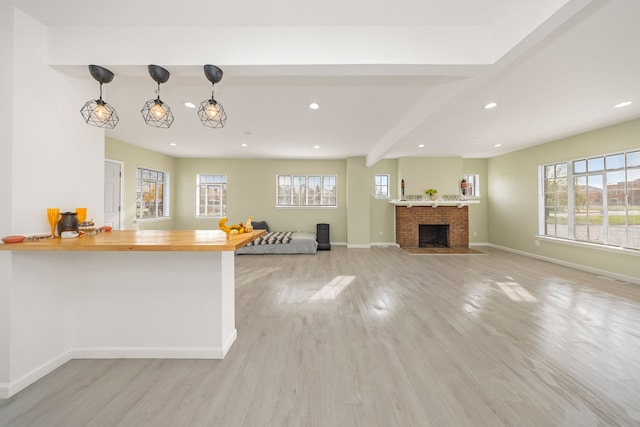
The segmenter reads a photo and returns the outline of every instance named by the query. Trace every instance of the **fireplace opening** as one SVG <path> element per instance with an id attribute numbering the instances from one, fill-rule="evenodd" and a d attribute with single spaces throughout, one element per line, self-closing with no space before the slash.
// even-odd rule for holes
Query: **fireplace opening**
<path id="1" fill-rule="evenodd" d="M 419 248 L 449 248 L 449 225 L 437 225 L 419 224 Z"/>

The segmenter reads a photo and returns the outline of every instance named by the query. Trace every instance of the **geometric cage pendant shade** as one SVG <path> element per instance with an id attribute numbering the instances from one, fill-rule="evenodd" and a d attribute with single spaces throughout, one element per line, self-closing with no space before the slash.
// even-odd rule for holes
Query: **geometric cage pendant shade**
<path id="1" fill-rule="evenodd" d="M 203 125 L 213 128 L 223 128 L 226 122 L 227 116 L 223 106 L 214 99 L 215 85 L 217 83 L 222 79 L 223 73 L 219 67 L 212 65 L 204 65 L 204 71 L 205 75 L 212 84 L 212 94 L 210 99 L 205 100 L 201 103 L 198 111 L 198 115 Z"/>
<path id="2" fill-rule="evenodd" d="M 174 121 L 174 117 L 169 106 L 160 99 L 160 84 L 167 82 L 171 74 L 165 69 L 156 65 L 149 65 L 148 67 L 149 73 L 153 80 L 157 82 L 158 86 L 156 92 L 157 97 L 146 102 L 141 111 L 141 113 L 146 124 L 160 128 L 169 128 Z"/>
<path id="3" fill-rule="evenodd" d="M 100 83 L 100 97 L 96 100 L 90 100 L 86 102 L 80 111 L 86 124 L 99 127 L 113 129 L 119 121 L 118 115 L 114 108 L 102 99 L 102 87 L 103 83 L 110 83 L 114 76 L 112 72 L 105 68 L 95 65 L 89 65 L 89 69 L 91 76 Z"/>

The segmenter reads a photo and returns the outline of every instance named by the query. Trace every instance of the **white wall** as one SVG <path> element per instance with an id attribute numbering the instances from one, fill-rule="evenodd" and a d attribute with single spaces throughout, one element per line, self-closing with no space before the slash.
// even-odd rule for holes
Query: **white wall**
<path id="1" fill-rule="evenodd" d="M 97 93 L 98 87 L 87 79 L 78 79 L 61 74 L 47 65 L 47 31 L 45 27 L 20 11 L 1 2 L 0 7 L 1 63 L 0 85 L 3 95 L 0 101 L 0 117 L 3 117 L 0 154 L 5 162 L 1 169 L 0 196 L 4 202 L 0 208 L 0 235 L 17 234 L 31 234 L 50 231 L 45 215 L 47 207 L 58 207 L 63 211 L 83 207 L 88 207 L 88 215 L 100 223 L 103 219 L 103 183 L 104 133 L 102 129 L 87 126 L 83 121 L 79 111 L 83 104 Z M 15 295 L 11 294 L 15 273 L 12 269 L 14 255 L 3 251 L 0 258 L 0 302 L 0 384 L 14 381 L 26 373 L 17 368 L 15 343 L 10 340 L 9 329 L 29 328 L 30 322 L 48 322 L 56 319 L 37 319 L 38 310 L 31 311 L 32 319 L 18 319 L 11 310 Z M 55 346 L 40 345 L 31 355 L 35 363 L 47 361 L 59 355 Z M 11 122 L 7 124 L 6 111 L 13 112 Z M 21 300 L 30 302 L 30 295 L 23 296 Z M 39 300 L 38 295 L 33 294 L 33 301 Z M 51 281 L 43 275 L 42 281 Z"/>
<path id="2" fill-rule="evenodd" d="M 3 1 L 0 1 L 0 65 L 0 93 L 4 94 L 0 98 L 0 157 L 3 161 L 0 170 L 0 236 L 9 235 L 11 231 L 12 215 L 11 203 L 12 195 L 12 158 L 13 108 L 12 104 L 13 96 L 13 8 Z M 8 342 L 10 322 L 10 308 L 11 256 L 10 252 L 0 252 L 0 383 L 7 381 L 9 376 L 10 346 L 4 344 Z"/>

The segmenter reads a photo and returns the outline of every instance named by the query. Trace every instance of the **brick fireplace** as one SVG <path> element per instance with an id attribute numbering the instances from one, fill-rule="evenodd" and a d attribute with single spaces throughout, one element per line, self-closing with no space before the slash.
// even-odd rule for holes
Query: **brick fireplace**
<path id="1" fill-rule="evenodd" d="M 448 225 L 448 248 L 469 248 L 468 206 L 459 207 L 455 206 L 440 206 L 436 207 L 428 206 L 398 206 L 396 208 L 396 240 L 401 248 L 419 248 L 420 243 L 419 238 L 420 225 Z"/>

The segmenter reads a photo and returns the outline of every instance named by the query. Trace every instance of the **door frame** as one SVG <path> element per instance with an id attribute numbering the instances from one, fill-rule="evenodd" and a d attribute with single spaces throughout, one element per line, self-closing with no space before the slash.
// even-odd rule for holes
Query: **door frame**
<path id="1" fill-rule="evenodd" d="M 119 220 L 119 229 L 122 230 L 124 222 L 123 223 L 124 189 L 124 162 L 107 158 L 104 159 L 105 164 L 107 162 L 118 164 L 120 165 L 120 180 L 119 178 L 120 186 L 120 198 L 119 202 L 120 208 L 118 216 Z M 104 210 L 104 205 L 102 209 Z M 103 173 L 104 176 L 104 170 Z M 104 188 L 103 191 L 104 194 Z M 104 216 L 104 211 L 103 213 Z"/>

